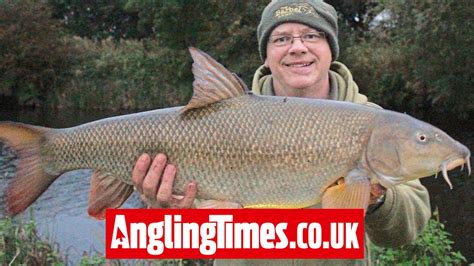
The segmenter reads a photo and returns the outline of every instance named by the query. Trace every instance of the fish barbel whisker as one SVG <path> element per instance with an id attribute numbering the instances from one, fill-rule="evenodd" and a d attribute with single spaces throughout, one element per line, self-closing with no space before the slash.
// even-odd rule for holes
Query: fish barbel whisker
<path id="1" fill-rule="evenodd" d="M 468 172 L 468 176 L 472 175 L 471 174 L 471 168 L 470 159 L 470 155 L 468 155 L 467 157 L 466 155 L 465 162 L 467 165 Z"/>
<path id="2" fill-rule="evenodd" d="M 444 162 L 441 166 L 442 173 L 445 180 L 448 184 L 451 190 L 452 188 L 453 190 L 453 187 L 448 175 L 447 170 L 447 164 L 445 163 Z"/>

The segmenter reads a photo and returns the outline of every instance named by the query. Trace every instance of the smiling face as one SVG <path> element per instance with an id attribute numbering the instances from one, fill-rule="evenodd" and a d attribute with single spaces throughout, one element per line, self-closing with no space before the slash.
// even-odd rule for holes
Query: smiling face
<path id="1" fill-rule="evenodd" d="M 271 33 L 267 47 L 267 56 L 265 62 L 265 66 L 271 69 L 273 80 L 273 84 L 276 94 L 282 96 L 306 97 L 315 98 L 328 98 L 329 90 L 329 69 L 331 64 L 332 58 L 330 47 L 326 38 L 321 38 L 314 42 L 302 42 L 300 38 L 295 38 L 292 43 L 282 46 L 275 45 L 272 41 L 273 36 L 293 36 L 297 37 L 312 32 L 317 34 L 318 31 L 303 24 L 295 23 L 284 23 L 275 28 Z"/>

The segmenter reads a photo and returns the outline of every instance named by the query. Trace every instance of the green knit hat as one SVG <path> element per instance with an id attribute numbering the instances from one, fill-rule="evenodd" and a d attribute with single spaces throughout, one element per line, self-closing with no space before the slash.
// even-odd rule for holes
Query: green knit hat
<path id="1" fill-rule="evenodd" d="M 284 23 L 291 22 L 300 23 L 325 33 L 328 39 L 332 54 L 332 60 L 334 61 L 338 58 L 339 52 L 338 40 L 337 35 L 338 35 L 337 14 L 334 8 L 321 0 L 274 0 L 266 6 L 262 14 L 260 23 L 257 30 L 257 34 L 259 46 L 259 51 L 261 59 L 265 62 L 266 56 L 266 49 L 269 37 L 274 28 Z"/>

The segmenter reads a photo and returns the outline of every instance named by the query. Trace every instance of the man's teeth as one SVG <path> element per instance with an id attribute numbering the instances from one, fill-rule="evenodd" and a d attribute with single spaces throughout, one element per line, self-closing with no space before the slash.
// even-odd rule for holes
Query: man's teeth
<path id="1" fill-rule="evenodd" d="M 287 64 L 287 66 L 294 67 L 305 67 L 310 65 L 312 64 L 311 62 L 309 63 L 293 64 Z"/>

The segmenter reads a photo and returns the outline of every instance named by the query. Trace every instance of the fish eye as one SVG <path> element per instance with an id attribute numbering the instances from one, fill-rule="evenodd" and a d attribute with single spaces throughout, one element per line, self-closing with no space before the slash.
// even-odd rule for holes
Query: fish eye
<path id="1" fill-rule="evenodd" d="M 427 140 L 428 139 L 426 135 L 422 133 L 417 133 L 417 137 L 418 141 L 423 142 L 421 143 L 425 143 Z"/>

